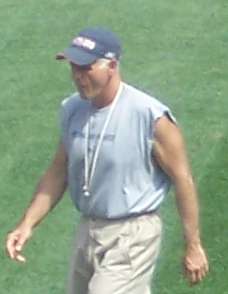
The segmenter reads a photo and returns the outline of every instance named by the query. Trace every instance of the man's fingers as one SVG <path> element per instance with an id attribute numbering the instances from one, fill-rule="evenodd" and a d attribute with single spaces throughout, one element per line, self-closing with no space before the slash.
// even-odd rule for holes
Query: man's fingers
<path id="1" fill-rule="evenodd" d="M 25 239 L 20 239 L 17 243 L 15 247 L 16 251 L 19 252 L 21 251 L 26 241 Z"/>
<path id="2" fill-rule="evenodd" d="M 197 270 L 196 273 L 196 278 L 195 283 L 197 283 L 201 281 L 202 281 L 202 280 L 204 276 L 203 270 Z"/>
<path id="3" fill-rule="evenodd" d="M 17 254 L 15 258 L 17 261 L 24 263 L 26 262 L 26 258 L 22 255 L 21 254 Z"/>
<path id="4" fill-rule="evenodd" d="M 8 254 L 11 259 L 14 259 L 15 257 L 16 251 L 15 246 L 18 240 L 18 236 L 16 236 L 9 234 L 7 238 L 6 247 L 7 254 Z"/>
<path id="5" fill-rule="evenodd" d="M 207 274 L 209 270 L 209 267 L 207 262 L 203 268 L 202 267 L 201 274 L 201 275 L 203 279 Z"/>
<path id="6" fill-rule="evenodd" d="M 22 251 L 23 247 L 24 243 L 25 245 L 26 240 L 19 240 L 21 241 L 17 243 L 15 247 L 16 253 L 15 257 L 16 261 L 18 261 L 24 263 L 26 262 L 26 258 L 22 255 L 19 253 Z"/>
<path id="7" fill-rule="evenodd" d="M 191 283 L 194 284 L 197 282 L 197 274 L 194 270 L 192 273 L 191 271 L 190 277 Z"/>
<path id="8" fill-rule="evenodd" d="M 192 285 L 193 285 L 203 280 L 203 279 L 207 274 L 209 270 L 209 265 L 208 260 L 204 251 L 202 247 L 198 246 L 199 247 L 189 247 L 187 251 L 187 253 L 184 259 L 184 265 L 186 276 Z"/>
<path id="9" fill-rule="evenodd" d="M 205 273 L 208 273 L 209 271 L 209 264 L 206 258 L 205 263 L 204 269 Z"/>
<path id="10" fill-rule="evenodd" d="M 25 236 L 21 236 L 18 234 L 13 233 L 9 233 L 7 239 L 6 244 L 6 248 L 7 254 L 11 259 L 23 262 L 25 262 L 25 257 L 20 254 L 19 254 L 22 250 L 25 243 L 27 239 Z"/>
<path id="11" fill-rule="evenodd" d="M 195 272 L 195 276 L 192 281 L 193 284 L 195 284 L 202 281 L 205 276 L 206 276 L 206 271 L 205 273 L 204 269 L 200 269 L 202 270 L 196 270 Z"/>
<path id="12" fill-rule="evenodd" d="M 201 281 L 202 278 L 199 272 L 200 271 L 188 271 L 190 270 L 186 271 L 186 276 L 189 281 L 191 285 L 193 285 L 200 281 Z"/>
<path id="13" fill-rule="evenodd" d="M 195 283 L 201 282 L 206 275 L 208 271 L 208 264 L 206 263 L 205 265 L 200 268 L 195 267 L 191 265 L 192 266 L 188 265 L 189 266 L 185 268 L 185 272 L 186 276 L 192 285 L 197 284 Z"/>
<path id="14" fill-rule="evenodd" d="M 195 284 L 197 279 L 197 275 L 195 271 L 193 269 L 189 270 L 191 269 L 185 269 L 185 275 L 189 281 L 191 285 Z"/>

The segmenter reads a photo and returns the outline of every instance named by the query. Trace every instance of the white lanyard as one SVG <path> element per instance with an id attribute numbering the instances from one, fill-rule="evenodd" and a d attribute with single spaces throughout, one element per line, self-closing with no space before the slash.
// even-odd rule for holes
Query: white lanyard
<path id="1" fill-rule="evenodd" d="M 89 148 L 90 118 L 89 118 L 87 123 L 85 127 L 85 147 L 84 154 L 85 152 L 84 159 L 84 167 L 85 165 L 84 172 L 84 179 L 83 192 L 86 197 L 90 196 L 90 190 L 92 179 L 93 179 L 97 163 L 97 162 L 101 147 L 107 127 L 110 121 L 112 115 L 115 108 L 120 95 L 122 91 L 123 85 L 121 81 L 119 88 L 110 108 L 105 121 L 98 140 L 97 146 L 95 147 L 94 156 L 92 156 L 90 164 L 89 163 Z"/>

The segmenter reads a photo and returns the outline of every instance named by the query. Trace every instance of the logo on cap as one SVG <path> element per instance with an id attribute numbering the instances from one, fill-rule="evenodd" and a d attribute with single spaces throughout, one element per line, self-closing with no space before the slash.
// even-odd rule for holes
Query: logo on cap
<path id="1" fill-rule="evenodd" d="M 115 53 L 111 52 L 107 52 L 105 55 L 105 58 L 111 59 L 115 57 Z"/>
<path id="2" fill-rule="evenodd" d="M 95 42 L 90 39 L 83 37 L 80 36 L 80 37 L 75 38 L 72 42 L 72 44 L 77 46 L 82 47 L 87 49 L 92 50 L 95 48 L 96 44 Z"/>

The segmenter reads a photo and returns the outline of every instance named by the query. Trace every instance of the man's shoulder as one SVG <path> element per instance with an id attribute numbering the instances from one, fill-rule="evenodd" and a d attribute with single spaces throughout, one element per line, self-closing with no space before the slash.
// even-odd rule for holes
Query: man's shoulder
<path id="1" fill-rule="evenodd" d="M 168 106 L 162 102 L 158 99 L 149 94 L 130 85 L 127 84 L 125 85 L 126 89 L 126 95 L 127 99 L 128 109 L 130 108 L 133 112 L 139 114 L 141 118 L 142 117 L 149 117 L 149 119 L 154 121 L 156 120 L 165 114 L 174 122 L 176 122 L 176 120 Z"/>
<path id="2" fill-rule="evenodd" d="M 87 107 L 87 103 L 88 104 L 85 100 L 81 99 L 80 95 L 77 92 L 69 96 L 62 100 L 60 108 L 60 116 L 67 120 L 71 117 L 78 112 L 80 112 L 83 108 Z"/>
<path id="3" fill-rule="evenodd" d="M 129 101 L 131 105 L 136 107 L 143 108 L 149 108 L 153 107 L 157 108 L 158 107 L 165 106 L 160 100 L 156 98 L 152 95 L 138 88 L 128 84 L 125 84 L 126 90 L 126 95 L 130 101 Z"/>
<path id="4" fill-rule="evenodd" d="M 66 97 L 62 100 L 61 105 L 63 108 L 68 109 L 76 107 L 78 105 L 80 105 L 81 99 L 78 93 L 76 92 L 71 95 L 67 97 Z"/>

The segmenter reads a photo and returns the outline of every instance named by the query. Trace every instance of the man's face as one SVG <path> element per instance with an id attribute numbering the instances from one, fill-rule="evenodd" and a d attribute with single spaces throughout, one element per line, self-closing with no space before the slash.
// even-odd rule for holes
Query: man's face
<path id="1" fill-rule="evenodd" d="M 78 90 L 80 94 L 81 98 L 86 99 L 92 100 L 93 99 L 100 96 L 102 94 L 102 90 L 105 88 L 109 81 L 111 76 L 111 71 L 109 67 L 109 61 L 104 62 L 104 60 L 99 60 L 94 63 L 90 65 L 82 66 L 77 65 L 72 63 L 70 63 L 72 72 L 72 77 Z"/>

